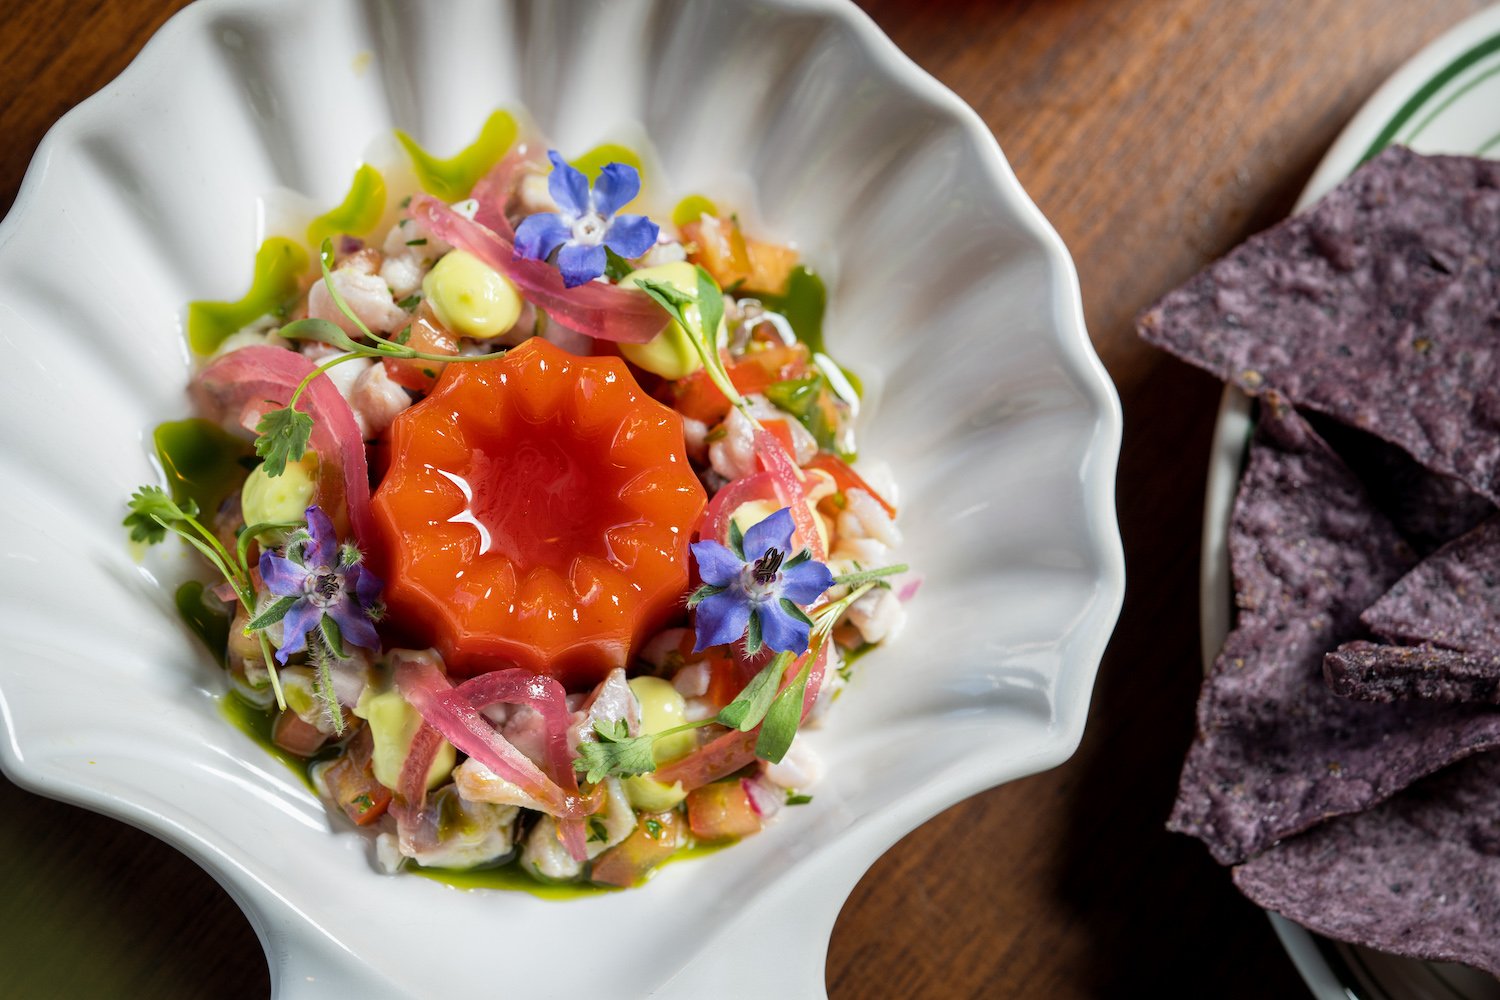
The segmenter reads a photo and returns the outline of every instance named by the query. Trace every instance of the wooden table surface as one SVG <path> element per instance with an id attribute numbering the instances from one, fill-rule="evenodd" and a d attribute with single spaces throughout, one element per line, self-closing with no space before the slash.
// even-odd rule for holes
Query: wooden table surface
<path id="1" fill-rule="evenodd" d="M 1126 424 L 1117 498 L 1130 581 L 1122 619 L 1102 666 L 1087 732 L 1077 756 L 1060 768 L 977 796 L 949 810 L 904 839 L 871 869 L 848 901 L 832 935 L 826 976 L 832 997 L 1216 995 L 1226 997 L 1298 996 L 1302 988 L 1261 913 L 1241 898 L 1197 843 L 1163 830 L 1190 731 L 1199 675 L 1196 588 L 1201 497 L 1217 384 L 1137 342 L 1131 320 L 1137 311 L 1249 234 L 1283 217 L 1332 138 L 1377 85 L 1424 42 L 1481 5 L 1483 0 L 1036 0 L 1032 2 L 867 0 L 866 8 L 904 51 L 975 107 L 993 129 L 1020 179 L 1071 249 L 1080 273 L 1089 331 L 1123 399 Z M 184 857 L 141 832 L 0 782 L 0 963 L 8 996 L 257 997 L 269 992 L 265 958 L 248 923 L 222 889 Z M 0 213 L 9 209 L 36 144 L 59 115 L 115 77 L 178 3 L 129 0 L 11 0 L 0 43 Z"/>

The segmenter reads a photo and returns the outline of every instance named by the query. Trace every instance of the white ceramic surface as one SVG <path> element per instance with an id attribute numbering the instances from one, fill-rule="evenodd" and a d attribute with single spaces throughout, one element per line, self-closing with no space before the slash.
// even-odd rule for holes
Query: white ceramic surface
<path id="1" fill-rule="evenodd" d="M 1296 210 L 1300 212 L 1342 181 L 1365 157 L 1393 142 L 1424 152 L 1500 156 L 1500 6 L 1494 6 L 1462 22 L 1412 58 L 1370 98 L 1333 144 L 1299 198 Z M 1415 961 L 1325 940 L 1272 913 L 1272 925 L 1317 1000 L 1498 1000 L 1500 981 L 1460 966 Z M 1205 670 L 1211 665 L 1231 625 L 1232 603 L 1227 541 L 1230 513 L 1251 428 L 1249 399 L 1237 390 L 1227 388 L 1221 403 L 1210 460 L 1205 508 L 1200 616 Z"/>
<path id="2" fill-rule="evenodd" d="M 1 466 L 10 502 L 0 592 L 0 765 L 21 785 L 137 824 L 189 853 L 243 905 L 267 950 L 278 997 L 457 995 L 470 989 L 537 997 L 573 994 L 703 996 L 822 996 L 827 937 L 844 898 L 867 866 L 903 834 L 965 795 L 1061 763 L 1078 745 L 1097 664 L 1123 599 L 1123 567 L 1112 499 L 1121 424 L 1118 401 L 1085 336 L 1075 273 L 1063 245 L 1022 191 L 981 119 L 903 56 L 852 4 L 825 0 L 512 2 L 359 0 L 209 0 L 173 18 L 118 81 L 65 117 L 44 140 L 0 237 L 0 336 L 12 353 L 0 373 Z M 246 285 L 267 208 L 259 198 L 282 186 L 334 205 L 371 138 L 400 125 L 436 151 L 461 147 L 495 106 L 524 107 L 564 152 L 646 133 L 654 142 L 668 191 L 756 195 L 748 210 L 768 231 L 797 241 L 829 279 L 828 343 L 872 390 L 861 440 L 893 465 L 901 483 L 908 556 L 928 578 L 900 643 L 866 660 L 815 742 L 829 766 L 813 802 L 733 850 L 666 868 L 642 890 L 563 903 L 376 874 L 367 840 L 331 817 L 294 776 L 218 715 L 223 678 L 176 620 L 166 588 L 195 567 L 169 550 L 135 561 L 119 524 L 131 488 L 154 477 L 145 434 L 157 421 L 184 413 L 188 366 L 179 321 L 188 299 L 236 297 Z"/>

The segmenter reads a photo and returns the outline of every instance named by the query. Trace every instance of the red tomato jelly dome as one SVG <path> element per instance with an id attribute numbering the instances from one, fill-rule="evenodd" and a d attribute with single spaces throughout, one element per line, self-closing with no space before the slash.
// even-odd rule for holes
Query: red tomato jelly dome
<path id="1" fill-rule="evenodd" d="M 619 358 L 576 357 L 536 337 L 495 361 L 448 365 L 430 396 L 401 413 L 390 430 L 390 466 L 372 500 L 376 534 L 372 563 L 385 580 L 391 627 L 401 635 L 436 646 L 453 672 L 471 675 L 515 664 L 556 678 L 571 688 L 595 684 L 613 667 L 627 664 L 638 646 L 680 609 L 688 583 L 688 543 L 707 499 L 686 458 L 680 416 L 644 394 Z"/>

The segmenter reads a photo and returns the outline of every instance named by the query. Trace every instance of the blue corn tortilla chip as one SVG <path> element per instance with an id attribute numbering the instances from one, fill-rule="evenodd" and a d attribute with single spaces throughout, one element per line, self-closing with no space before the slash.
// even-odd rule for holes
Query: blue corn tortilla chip
<path id="1" fill-rule="evenodd" d="M 1301 408 L 1318 411 L 1392 442 L 1435 473 L 1456 478 L 1491 501 L 1500 503 L 1500 350 L 1500 274 L 1495 249 L 1500 246 L 1500 163 L 1465 157 L 1425 156 L 1392 146 L 1358 170 L 1311 209 L 1251 239 L 1148 309 L 1137 322 L 1141 337 L 1255 395 L 1273 388 Z"/>
<path id="2" fill-rule="evenodd" d="M 1199 837 L 1222 864 L 1237 863 L 1332 816 L 1365 810 L 1425 775 L 1478 750 L 1500 745 L 1500 711 L 1419 703 L 1373 704 L 1336 697 L 1323 682 L 1324 653 L 1361 634 L 1359 615 L 1409 568 L 1415 556 L 1347 467 L 1295 412 L 1273 396 L 1267 396 L 1233 513 L 1229 542 L 1239 618 L 1204 684 L 1198 707 L 1198 734 L 1185 763 L 1169 828 Z"/>
<path id="3" fill-rule="evenodd" d="M 1310 424 L 1359 478 L 1379 510 L 1386 515 L 1419 555 L 1424 556 L 1468 532 L 1497 511 L 1494 504 L 1459 481 L 1428 470 L 1401 449 L 1366 432 L 1315 413 L 1306 415 Z"/>
<path id="4" fill-rule="evenodd" d="M 1360 616 L 1371 631 L 1394 644 L 1423 643 L 1480 655 L 1500 654 L 1500 518 L 1493 518 L 1437 551 L 1419 564 Z"/>
<path id="5" fill-rule="evenodd" d="M 1326 936 L 1412 958 L 1460 962 L 1500 976 L 1500 811 L 1500 756 L 1482 753 L 1426 779 L 1367 813 L 1339 818 L 1265 852 L 1234 871 L 1235 884 L 1253 901 Z"/>
<path id="6" fill-rule="evenodd" d="M 1378 702 L 1418 699 L 1446 702 L 1500 704 L 1500 656 L 1467 653 L 1431 645 L 1403 646 L 1380 645 L 1362 639 L 1341 646 L 1324 657 L 1324 673 L 1329 689 L 1341 697 Z"/>

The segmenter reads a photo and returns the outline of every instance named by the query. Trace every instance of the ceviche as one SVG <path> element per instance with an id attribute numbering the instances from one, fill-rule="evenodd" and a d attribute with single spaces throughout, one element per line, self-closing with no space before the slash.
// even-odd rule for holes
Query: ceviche
<path id="1" fill-rule="evenodd" d="M 190 387 L 197 414 L 157 427 L 154 438 L 166 483 L 137 490 L 125 522 L 138 543 L 177 537 L 201 553 L 209 579 L 183 585 L 176 606 L 227 668 L 237 713 L 252 708 L 269 740 L 348 821 L 375 832 L 375 855 L 386 870 L 515 867 L 537 880 L 631 887 L 681 849 L 755 834 L 785 806 L 805 803 L 821 768 L 799 733 L 829 708 L 857 656 L 896 633 L 919 580 L 899 564 L 894 484 L 879 465 L 853 466 L 860 383 L 826 354 L 822 342 L 823 285 L 793 247 L 756 238 L 735 215 L 694 194 L 654 220 L 635 153 L 606 146 L 573 160 L 519 137 L 513 118 L 497 111 L 469 149 L 440 160 L 400 133 L 413 183 L 409 192 L 373 166 L 361 166 L 343 204 L 311 221 L 300 238 L 271 237 L 257 253 L 254 285 L 241 301 L 192 303 L 186 332 L 199 363 Z"/>

